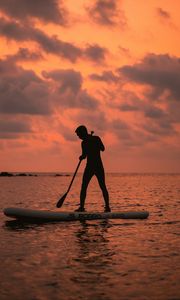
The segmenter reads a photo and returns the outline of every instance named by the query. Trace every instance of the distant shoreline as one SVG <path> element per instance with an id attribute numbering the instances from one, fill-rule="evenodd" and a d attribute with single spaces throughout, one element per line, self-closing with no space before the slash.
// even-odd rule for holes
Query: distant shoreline
<path id="1" fill-rule="evenodd" d="M 73 173 L 71 172 L 11 172 L 3 171 L 1 172 L 0 173 L 0 177 L 34 177 L 43 176 L 62 177 L 67 177 L 72 176 Z M 180 172 L 106 172 L 106 174 L 114 176 L 142 176 L 159 175 L 180 175 Z M 82 175 L 82 171 L 81 173 L 80 171 L 78 175 Z"/>
<path id="2" fill-rule="evenodd" d="M 20 176 L 24 177 L 33 176 L 35 177 L 40 176 L 52 176 L 56 177 L 63 176 L 70 176 L 70 174 L 56 173 L 50 173 L 46 172 L 48 173 L 31 172 L 1 172 L 0 175 L 0 177 L 15 177 Z"/>

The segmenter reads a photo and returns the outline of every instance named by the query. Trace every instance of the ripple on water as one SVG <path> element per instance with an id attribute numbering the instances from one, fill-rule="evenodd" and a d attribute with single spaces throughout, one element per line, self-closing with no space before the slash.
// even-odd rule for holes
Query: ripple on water
<path id="1" fill-rule="evenodd" d="M 13 220 L 9 221 L 2 214 L 1 239 L 1 269 L 3 273 L 1 280 L 1 292 L 2 300 L 16 299 L 37 300 L 75 300 L 79 299 L 94 300 L 147 300 L 151 299 L 166 300 L 180 299 L 179 284 L 179 273 L 178 268 L 180 256 L 179 237 L 179 226 L 180 220 L 178 206 L 179 202 L 179 176 L 161 175 L 116 174 L 107 176 L 107 183 L 110 192 L 112 209 L 116 211 L 129 210 L 147 210 L 151 213 L 147 220 L 100 220 L 76 222 L 64 222 L 49 224 L 35 224 L 21 223 Z M 1 188 L 0 192 L 1 202 L 1 209 L 8 206 L 30 207 L 42 209 L 54 209 L 56 201 L 61 193 L 65 193 L 70 178 L 60 177 L 29 177 L 27 178 L 8 178 L 4 180 L 0 179 Z M 95 180 L 89 189 L 86 204 L 87 211 L 97 210 L 102 212 L 104 203 L 99 189 Z M 79 189 L 81 184 L 81 176 L 78 176 L 64 204 L 64 210 L 74 210 L 78 202 Z"/>

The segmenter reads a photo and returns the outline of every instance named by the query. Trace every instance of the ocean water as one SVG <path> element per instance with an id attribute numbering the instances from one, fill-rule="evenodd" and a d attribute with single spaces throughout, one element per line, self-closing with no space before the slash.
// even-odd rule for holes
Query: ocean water
<path id="1" fill-rule="evenodd" d="M 25 224 L 6 218 L 2 212 L 3 208 L 13 206 L 40 209 L 55 209 L 55 204 L 59 197 L 65 193 L 72 177 L 59 177 L 49 176 L 0 178 L 1 233 L 0 254 L 1 261 L 0 300 L 52 300 L 128 300 L 132 299 L 145 300 L 180 300 L 180 215 L 179 211 L 180 197 L 180 174 L 107 174 L 106 180 L 110 196 L 112 211 L 147 210 L 151 213 L 147 220 L 109 220 L 77 221 L 42 224 Z M 91 211 L 103 211 L 103 199 L 95 178 L 93 178 L 90 184 L 86 201 L 86 210 Z M 61 210 L 72 211 L 77 207 L 81 182 L 81 173 L 76 178 Z"/>

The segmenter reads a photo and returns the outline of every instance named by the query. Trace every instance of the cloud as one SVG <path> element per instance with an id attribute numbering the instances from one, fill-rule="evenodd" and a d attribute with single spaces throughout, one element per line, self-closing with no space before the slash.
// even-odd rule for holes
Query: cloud
<path id="1" fill-rule="evenodd" d="M 138 146 L 141 144 L 145 144 L 147 141 L 147 133 L 146 135 L 144 134 L 139 130 L 137 130 L 132 126 L 119 118 L 118 119 L 114 119 L 110 124 L 109 127 L 110 127 L 112 132 L 116 135 L 121 146 L 125 147 L 126 149 L 129 148 Z"/>
<path id="2" fill-rule="evenodd" d="M 88 45 L 84 51 L 84 55 L 91 60 L 95 62 L 101 62 L 105 61 L 105 56 L 107 52 L 107 49 L 103 47 L 98 46 L 100 45 L 94 44 L 96 45 Z"/>
<path id="3" fill-rule="evenodd" d="M 70 128 L 59 121 L 58 122 L 58 132 L 60 132 L 63 137 L 66 141 L 71 142 L 77 141 L 77 137 L 75 132 L 75 128 L 70 127 L 72 128 Z"/>
<path id="4" fill-rule="evenodd" d="M 156 9 L 158 16 L 159 16 L 164 19 L 168 19 L 169 20 L 171 18 L 170 13 L 163 9 L 159 7 L 159 8 Z"/>
<path id="5" fill-rule="evenodd" d="M 148 85 L 152 87 L 156 96 L 160 95 L 167 90 L 172 98 L 178 101 L 180 100 L 180 58 L 166 54 L 157 55 L 155 54 L 149 54 L 139 63 L 135 64 L 131 66 L 127 65 L 120 68 L 119 69 L 120 74 L 122 75 L 129 81 L 137 83 L 144 85 Z"/>
<path id="6" fill-rule="evenodd" d="M 157 119 L 162 118 L 166 115 L 164 111 L 161 109 L 157 107 L 150 106 L 146 108 L 145 112 L 145 116 L 150 118 L 153 119 Z"/>
<path id="7" fill-rule="evenodd" d="M 99 132 L 103 135 L 109 128 L 108 125 L 109 123 L 104 112 L 99 109 L 97 111 L 97 109 L 93 111 L 93 114 L 91 111 L 87 111 L 85 115 L 83 112 L 79 112 L 75 119 L 75 120 L 77 123 L 77 127 L 82 124 L 83 124 L 87 127 L 88 131 L 89 132 L 93 130 L 95 135 Z"/>
<path id="8" fill-rule="evenodd" d="M 0 139 L 3 140 L 4 139 L 5 140 L 9 139 L 7 140 L 19 139 L 19 134 L 9 133 L 5 132 L 1 132 L 0 130 Z M 3 149 L 1 147 L 1 143 L 0 145 L 0 149 Z"/>
<path id="9" fill-rule="evenodd" d="M 105 71 L 101 74 L 97 74 L 95 73 L 89 75 L 89 78 L 92 80 L 97 81 L 108 82 L 106 83 L 113 82 L 118 82 L 119 78 L 119 76 L 113 75 L 115 74 L 111 71 Z"/>
<path id="10" fill-rule="evenodd" d="M 134 93 L 127 91 L 123 91 L 123 98 L 125 97 L 127 101 L 120 102 L 120 104 L 116 104 L 114 107 L 119 109 L 120 111 L 125 112 L 134 113 L 135 118 L 136 122 L 136 126 L 142 131 L 147 134 L 147 138 L 150 133 L 150 140 L 156 140 L 160 135 L 165 136 L 174 135 L 177 133 L 174 124 L 178 119 L 179 113 L 175 113 L 177 109 L 177 103 L 174 107 L 174 113 L 172 108 L 167 104 L 166 98 L 163 102 L 164 109 L 162 108 L 159 102 L 155 103 L 155 102 L 150 100 L 152 99 L 147 97 L 147 98 L 142 96 L 142 99 L 138 98 Z M 149 141 L 148 137 L 146 141 Z"/>
<path id="11" fill-rule="evenodd" d="M 39 19 L 47 23 L 48 22 L 56 23 L 60 25 L 65 26 L 67 22 L 67 12 L 65 8 L 64 9 L 63 1 L 51 0 L 35 0 L 37 1 L 31 0 L 33 1 L 25 0 L 18 0 L 18 4 L 16 0 L 1 0 L 0 3 L 0 9 L 7 15 L 15 19 L 17 19 L 23 21 L 28 19 L 35 18 Z"/>
<path id="12" fill-rule="evenodd" d="M 149 132 L 156 136 L 165 136 L 176 135 L 177 133 L 174 127 L 174 119 L 171 115 L 169 109 L 166 110 L 166 111 L 156 106 L 149 104 L 144 107 L 144 115 L 146 119 L 145 120 L 144 125 L 142 122 L 142 128 L 148 132 Z"/>
<path id="13" fill-rule="evenodd" d="M 65 90 L 71 90 L 75 94 L 81 89 L 83 80 L 82 76 L 80 72 L 77 72 L 72 69 L 67 69 L 65 70 L 59 69 L 48 72 L 42 72 L 42 74 L 45 78 L 50 79 L 52 79 L 57 82 L 60 93 L 63 93 L 67 91 Z"/>
<path id="14" fill-rule="evenodd" d="M 47 116 L 52 114 L 54 110 L 59 109 L 95 109 L 97 108 L 99 104 L 98 100 L 82 87 L 83 82 L 83 78 L 80 72 L 70 69 L 62 70 L 64 69 L 53 70 L 49 72 L 43 71 L 42 74 L 44 79 L 39 77 L 33 70 L 26 70 L 16 64 L 17 58 L 19 56 L 19 52 L 17 54 L 9 56 L 4 60 L 0 60 L 0 113 L 7 114 L 18 114 L 41 115 Z M 29 57 L 29 52 L 25 51 L 25 54 Z"/>
<path id="15" fill-rule="evenodd" d="M 139 111 L 140 109 L 135 103 L 135 105 L 124 102 L 122 103 L 117 107 L 122 111 L 125 112 L 135 111 Z"/>
<path id="16" fill-rule="evenodd" d="M 79 93 L 79 94 L 77 98 L 77 103 L 80 108 L 84 108 L 89 110 L 89 109 L 91 110 L 98 109 L 99 103 L 98 104 L 98 99 L 91 95 L 90 95 L 86 89 L 85 89 L 83 90 Z"/>
<path id="17" fill-rule="evenodd" d="M 121 54 L 122 55 L 126 57 L 131 58 L 131 54 L 130 49 L 123 47 L 120 45 L 119 44 L 118 49 Z"/>
<path id="18" fill-rule="evenodd" d="M 75 46 L 71 43 L 62 41 L 57 38 L 57 36 L 54 36 L 50 37 L 41 31 L 37 29 L 33 29 L 33 34 L 32 39 L 33 39 L 40 44 L 40 45 L 46 53 L 49 53 L 61 56 L 61 57 L 69 60 L 74 63 L 76 60 L 82 56 L 82 52 L 81 48 Z"/>
<path id="19" fill-rule="evenodd" d="M 43 57 L 40 51 L 31 51 L 27 48 L 20 47 L 17 53 L 13 55 L 9 55 L 6 57 L 8 60 L 12 60 L 12 62 L 25 61 L 37 61 L 43 59 Z"/>
<path id="20" fill-rule="evenodd" d="M 16 114 L 20 113 L 22 114 L 43 115 L 47 115 L 51 113 L 51 108 L 49 100 L 49 90 L 47 84 L 42 80 L 31 70 L 25 70 L 20 67 L 15 65 L 12 61 L 7 59 L 8 60 L 0 60 L 0 78 L 1 76 L 0 85 L 0 112 L 8 114 Z"/>
<path id="21" fill-rule="evenodd" d="M 20 24 L 16 21 L 7 20 L 7 19 L 0 17 L 0 34 L 8 39 L 12 39 L 18 41 L 29 40 L 32 35 L 31 32 L 33 31 L 30 28 Z"/>
<path id="22" fill-rule="evenodd" d="M 8 39 L 12 39 L 18 42 L 21 41 L 34 41 L 38 43 L 46 53 L 49 53 L 61 56 L 62 57 L 71 61 L 71 62 L 75 62 L 82 54 L 82 50 L 79 48 L 70 43 L 61 41 L 55 36 L 50 37 L 47 35 L 42 31 L 29 25 L 28 26 L 21 24 L 16 21 L 10 21 L 3 18 L 0 18 L 0 34 Z"/>
<path id="23" fill-rule="evenodd" d="M 81 73 L 73 70 L 74 69 L 68 69 L 66 70 L 55 70 L 48 72 L 42 72 L 42 75 L 47 79 L 51 79 L 53 80 L 52 85 L 54 85 L 54 97 L 56 100 L 56 105 L 62 106 L 68 108 L 72 108 L 93 109 L 97 108 L 98 104 L 98 100 L 87 92 L 87 90 L 82 88 L 83 79 Z"/>
<path id="24" fill-rule="evenodd" d="M 13 120 L 9 120 L 5 119 L 7 120 L 0 120 L 0 132 L 17 133 L 22 132 L 20 133 L 25 132 L 31 132 L 31 128 L 28 122 L 22 121 Z"/>
<path id="25" fill-rule="evenodd" d="M 125 122 L 119 119 L 115 119 L 115 120 L 111 122 L 111 126 L 112 125 L 114 129 L 119 130 L 126 130 L 130 128 L 128 124 Z"/>
<path id="26" fill-rule="evenodd" d="M 170 135 L 175 134 L 175 133 L 171 125 L 166 125 L 165 127 L 165 121 L 163 124 L 163 120 L 161 120 L 161 124 L 159 123 L 153 122 L 149 119 L 144 122 L 141 119 L 141 124 L 134 126 L 133 122 L 128 122 L 124 121 L 119 118 L 112 121 L 109 126 L 110 130 L 117 136 L 119 144 L 119 149 L 123 148 L 127 150 L 129 150 L 132 148 L 142 149 L 143 146 L 148 147 L 148 145 L 153 143 L 157 144 L 157 143 L 161 144 L 162 142 L 162 137 Z M 167 128 L 168 132 L 166 134 L 166 130 Z"/>
<path id="27" fill-rule="evenodd" d="M 123 29 L 126 24 L 126 19 L 124 13 L 118 6 L 118 1 L 114 0 L 96 0 L 92 6 L 87 7 L 87 10 L 91 19 L 93 19 L 93 21 L 101 25 L 106 26 L 111 26 L 120 25 Z"/>
<path id="28" fill-rule="evenodd" d="M 143 125 L 143 129 L 152 134 L 155 136 L 168 136 L 176 134 L 176 130 L 175 132 L 174 128 L 170 122 L 166 122 L 168 121 L 166 119 L 162 119 L 158 120 L 157 118 L 156 122 L 149 121 L 147 122 Z"/>
<path id="29" fill-rule="evenodd" d="M 49 54 L 53 54 L 61 57 L 68 60 L 73 63 L 77 61 L 77 59 L 84 58 L 88 59 L 97 63 L 101 63 L 105 60 L 105 56 L 107 52 L 107 49 L 96 44 L 94 45 L 88 45 L 84 48 L 77 47 L 71 43 L 62 41 L 55 35 L 49 36 L 41 30 L 31 26 L 32 25 L 23 25 L 16 21 L 10 21 L 4 18 L 0 18 L 0 35 L 5 37 L 9 40 L 10 39 L 17 41 L 15 42 L 29 41 L 33 41 L 39 44 L 42 49 L 43 49 L 45 53 Z"/>
<path id="30" fill-rule="evenodd" d="M 0 139 L 16 139 L 20 137 L 20 135 L 25 134 L 33 132 L 32 131 L 30 124 L 27 120 L 13 120 L 9 117 L 5 119 L 4 117 L 3 119 L 3 115 L 1 115 L 0 124 Z"/>
<path id="31" fill-rule="evenodd" d="M 108 104 L 114 108 L 116 108 L 121 111 L 124 112 L 136 112 L 141 110 L 143 105 L 144 105 L 143 101 L 137 96 L 135 92 L 127 90 L 125 90 L 121 89 L 118 94 L 118 100 L 113 102 L 112 104 L 112 101 Z"/>
<path id="32" fill-rule="evenodd" d="M 175 24 L 173 19 L 170 13 L 167 11 L 159 7 L 156 10 L 156 12 L 160 21 L 163 25 L 167 25 L 171 27 L 171 29 L 178 31 L 179 34 L 179 29 L 177 25 Z"/>
<path id="33" fill-rule="evenodd" d="M 77 137 L 76 137 L 75 133 L 68 128 L 67 128 L 62 129 L 61 127 L 61 133 L 66 141 L 70 142 L 74 142 L 77 141 Z"/>

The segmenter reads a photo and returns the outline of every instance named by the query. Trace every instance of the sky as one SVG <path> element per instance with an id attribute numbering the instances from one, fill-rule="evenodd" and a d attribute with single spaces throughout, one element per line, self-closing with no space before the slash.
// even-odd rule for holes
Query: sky
<path id="1" fill-rule="evenodd" d="M 81 152 L 81 142 L 75 134 L 75 129 L 80 125 L 84 125 L 96 135 L 100 136 L 105 146 L 105 150 L 102 154 L 106 172 L 180 172 L 179 138 L 180 124 L 180 0 L 174 0 L 76 0 L 0 0 L 0 7 L 0 171 L 74 172 Z"/>

